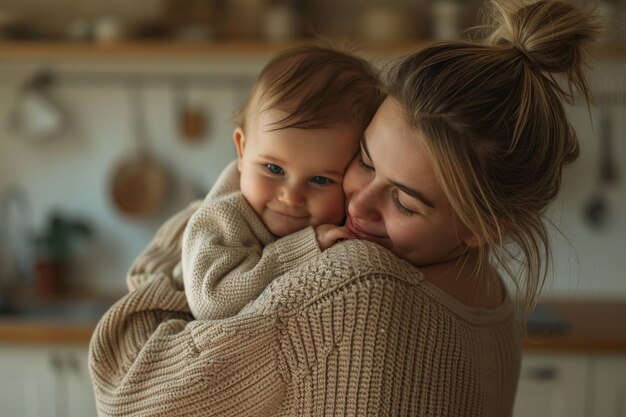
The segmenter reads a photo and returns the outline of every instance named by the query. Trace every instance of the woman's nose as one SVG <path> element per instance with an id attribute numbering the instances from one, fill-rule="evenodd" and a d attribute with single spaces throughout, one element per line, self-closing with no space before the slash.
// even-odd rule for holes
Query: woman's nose
<path id="1" fill-rule="evenodd" d="M 382 217 L 380 208 L 381 202 L 379 195 L 379 191 L 370 183 L 354 193 L 348 205 L 348 211 L 351 216 L 370 221 L 379 221 Z"/>
<path id="2" fill-rule="evenodd" d="M 278 199 L 280 202 L 288 206 L 297 207 L 302 207 L 306 202 L 305 194 L 299 185 L 285 185 L 280 191 Z"/>

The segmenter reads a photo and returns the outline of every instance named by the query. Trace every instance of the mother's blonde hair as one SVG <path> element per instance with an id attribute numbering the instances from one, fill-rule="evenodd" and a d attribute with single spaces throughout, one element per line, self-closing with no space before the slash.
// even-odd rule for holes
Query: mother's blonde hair
<path id="1" fill-rule="evenodd" d="M 572 103 L 576 89 L 589 101 L 590 91 L 583 72 L 586 49 L 596 38 L 600 29 L 591 9 L 579 9 L 562 1 L 544 0 L 533 3 L 505 0 L 492 0 L 493 22 L 491 35 L 486 42 L 444 42 L 431 45 L 400 62 L 389 74 L 388 95 L 401 105 L 410 124 L 421 133 L 431 157 L 436 175 L 457 214 L 481 242 L 479 269 L 485 269 L 492 257 L 506 270 L 523 294 L 527 313 L 533 307 L 545 279 L 550 253 L 547 230 L 541 215 L 559 191 L 563 165 L 574 161 L 580 152 L 577 138 L 567 119 L 561 99 Z M 525 270 L 520 280 L 511 264 L 513 258 Z"/>

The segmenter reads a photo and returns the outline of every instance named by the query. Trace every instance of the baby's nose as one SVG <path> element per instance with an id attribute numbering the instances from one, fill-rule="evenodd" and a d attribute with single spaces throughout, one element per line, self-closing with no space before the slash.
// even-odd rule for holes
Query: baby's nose
<path id="1" fill-rule="evenodd" d="M 279 201 L 287 206 L 300 207 L 304 206 L 306 202 L 305 194 L 300 186 L 286 186 L 283 187 L 279 196 Z"/>

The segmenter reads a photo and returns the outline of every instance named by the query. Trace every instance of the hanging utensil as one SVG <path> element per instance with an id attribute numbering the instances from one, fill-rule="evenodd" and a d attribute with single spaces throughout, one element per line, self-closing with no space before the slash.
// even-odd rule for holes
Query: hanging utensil
<path id="1" fill-rule="evenodd" d="M 607 111 L 603 111 L 601 115 L 600 126 L 600 155 L 599 162 L 598 183 L 597 188 L 592 196 L 586 204 L 584 208 L 584 219 L 593 227 L 599 229 L 605 227 L 610 215 L 610 210 L 606 194 L 606 186 L 616 183 L 618 176 L 617 167 L 613 158 L 612 149 L 612 121 L 610 115 Z"/>
<path id="2" fill-rule="evenodd" d="M 613 133 L 612 120 L 608 112 L 603 112 L 601 122 L 600 142 L 601 152 L 600 156 L 601 160 L 601 180 L 604 185 L 612 185 L 616 183 L 618 179 L 618 171 L 616 162 L 614 159 L 612 140 Z"/>
<path id="3" fill-rule="evenodd" d="M 176 113 L 180 134 L 183 140 L 190 143 L 199 141 L 203 138 L 206 132 L 206 120 L 203 108 L 192 103 L 189 96 L 189 90 L 187 82 L 180 82 L 176 90 Z"/>
<path id="4" fill-rule="evenodd" d="M 56 81 L 54 76 L 51 72 L 44 69 L 39 71 L 22 86 L 10 119 L 10 127 L 28 140 L 35 142 L 41 142 L 58 137 L 66 131 L 70 123 L 69 116 L 60 103 L 52 93 L 52 88 Z"/>
<path id="5" fill-rule="evenodd" d="M 131 107 L 133 123 L 133 133 L 137 142 L 137 148 L 134 154 L 124 159 L 115 167 L 111 185 L 111 194 L 114 202 L 118 209 L 128 215 L 137 217 L 149 215 L 156 211 L 164 202 L 168 187 L 168 178 L 167 171 L 153 155 L 150 148 L 144 110 L 141 100 L 139 86 L 135 85 L 131 90 L 132 95 Z"/>

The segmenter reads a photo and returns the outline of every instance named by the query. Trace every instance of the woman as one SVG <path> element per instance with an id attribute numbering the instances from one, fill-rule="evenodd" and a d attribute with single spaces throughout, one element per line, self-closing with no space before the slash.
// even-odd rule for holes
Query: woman
<path id="1" fill-rule="evenodd" d="M 524 296 L 531 306 L 542 281 L 547 238 L 540 215 L 559 189 L 562 166 L 576 158 L 579 149 L 558 97 L 571 99 L 571 87 L 589 95 L 581 70 L 584 47 L 595 38 L 598 28 L 588 13 L 561 2 L 548 0 L 510 11 L 498 5 L 500 21 L 489 44 L 456 42 L 433 45 L 403 60 L 390 75 L 388 95 L 363 136 L 361 153 L 351 164 L 343 185 L 348 200 L 346 227 L 360 239 L 338 243 L 313 260 L 272 282 L 260 297 L 230 319 L 193 322 L 180 283 L 180 237 L 196 203 L 164 225 L 128 274 L 131 292 L 105 315 L 91 340 L 90 365 L 100 415 L 278 415 L 282 416 L 327 415 L 510 416 L 518 378 L 521 340 L 515 310 L 495 266 L 501 264 L 513 277 L 517 266 L 505 263 L 510 242 L 520 251 L 512 254 L 526 267 Z M 555 75 L 565 74 L 565 86 L 556 83 Z"/>

